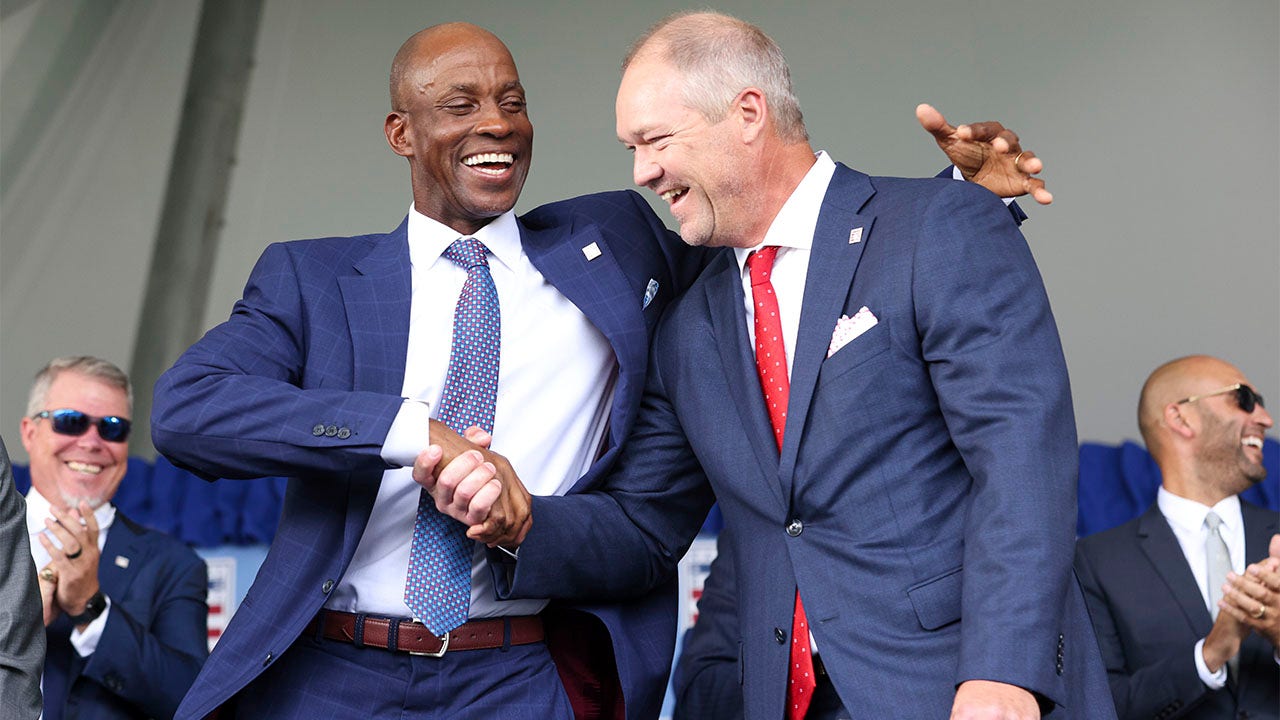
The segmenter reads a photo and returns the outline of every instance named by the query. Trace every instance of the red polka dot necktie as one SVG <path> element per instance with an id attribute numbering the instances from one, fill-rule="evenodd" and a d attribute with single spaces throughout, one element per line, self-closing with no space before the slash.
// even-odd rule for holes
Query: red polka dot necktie
<path id="1" fill-rule="evenodd" d="M 500 352 L 500 313 L 497 292 L 489 270 L 486 247 L 475 238 L 461 238 L 448 247 L 443 255 L 468 272 L 455 309 L 451 354 L 437 419 L 460 434 L 473 425 L 492 433 L 496 401 Z M 406 606 L 434 633 L 441 636 L 467 622 L 471 591 L 471 560 L 474 543 L 466 538 L 466 526 L 439 512 L 425 489 L 420 492 L 404 595 Z"/>
<path id="2" fill-rule="evenodd" d="M 789 378 L 777 299 L 770 278 L 778 247 L 766 246 L 748 256 L 754 315 L 755 349 L 757 371 L 778 449 L 782 449 L 789 393 Z M 802 720 L 807 712 L 816 684 L 805 613 L 797 587 L 791 635 L 792 639 L 788 677 L 786 716 L 788 720 Z"/>

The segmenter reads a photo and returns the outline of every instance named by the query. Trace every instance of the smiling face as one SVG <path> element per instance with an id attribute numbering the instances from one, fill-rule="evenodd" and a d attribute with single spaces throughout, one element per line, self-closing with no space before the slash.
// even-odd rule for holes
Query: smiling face
<path id="1" fill-rule="evenodd" d="M 759 240 L 751 234 L 757 212 L 753 212 L 748 186 L 755 173 L 748 168 L 732 112 L 714 124 L 684 102 L 681 72 L 663 60 L 653 56 L 636 58 L 625 71 L 616 99 L 617 137 L 634 155 L 634 182 L 655 192 L 667 202 L 680 227 L 680 234 L 688 245 L 749 246 Z"/>
<path id="2" fill-rule="evenodd" d="M 30 470 L 33 487 L 55 506 L 67 509 L 75 507 L 83 499 L 95 508 L 113 497 L 127 469 L 128 442 L 108 442 L 99 437 L 96 423 L 80 436 L 61 435 L 53 431 L 50 419 L 25 417 L 21 425 L 22 442 L 30 457 Z M 74 409 L 95 417 L 114 416 L 130 417 L 129 400 L 124 390 L 82 373 L 65 370 L 52 379 L 42 407 L 47 410 Z"/>
<path id="3" fill-rule="evenodd" d="M 1273 420 L 1264 406 L 1256 405 L 1251 413 L 1244 412 L 1239 405 L 1233 392 L 1201 398 L 1196 403 L 1202 422 L 1200 441 L 1197 455 L 1202 477 L 1220 484 L 1220 488 L 1228 494 L 1236 494 L 1263 480 L 1267 474 L 1263 463 L 1263 439 L 1265 431 L 1273 425 Z M 1211 382 L 1221 382 L 1215 386 L 1205 382 L 1205 392 L 1237 383 L 1249 384 L 1243 373 L 1231 367 L 1229 372 L 1215 373 Z"/>
<path id="4" fill-rule="evenodd" d="M 397 55 L 392 82 L 393 112 L 386 118 L 385 133 L 394 151 L 410 160 L 415 209 L 467 236 L 515 205 L 527 175 L 531 159 L 533 132 L 515 63 L 504 44 L 487 31 L 469 24 L 430 27 L 411 38 Z"/>

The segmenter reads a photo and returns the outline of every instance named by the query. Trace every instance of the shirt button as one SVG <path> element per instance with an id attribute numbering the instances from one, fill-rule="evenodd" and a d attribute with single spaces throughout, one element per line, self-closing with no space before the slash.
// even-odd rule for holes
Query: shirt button
<path id="1" fill-rule="evenodd" d="M 324 435 L 325 431 L 325 426 L 322 424 L 318 424 L 313 427 L 312 431 L 313 435 L 318 437 Z"/>
<path id="2" fill-rule="evenodd" d="M 330 425 L 325 428 L 325 435 L 328 437 L 335 437 L 338 433 L 338 427 L 335 425 Z"/>
<path id="3" fill-rule="evenodd" d="M 334 581 L 332 579 L 328 579 L 323 583 L 322 590 L 323 593 L 328 594 L 332 589 L 334 585 Z"/>
<path id="4" fill-rule="evenodd" d="M 803 523 L 798 519 L 794 519 L 787 525 L 786 530 L 787 534 L 792 537 L 797 537 L 803 532 Z"/>
<path id="5" fill-rule="evenodd" d="M 786 633 L 780 628 L 774 628 L 775 639 L 778 644 L 784 644 L 786 640 Z"/>

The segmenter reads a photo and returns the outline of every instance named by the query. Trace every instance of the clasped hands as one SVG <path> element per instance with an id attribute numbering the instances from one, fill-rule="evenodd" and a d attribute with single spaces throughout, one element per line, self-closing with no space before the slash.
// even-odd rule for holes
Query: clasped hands
<path id="1" fill-rule="evenodd" d="M 83 613 L 88 600 L 99 591 L 98 572 L 100 553 L 98 546 L 99 527 L 91 507 L 83 500 L 78 507 L 64 510 L 51 505 L 53 517 L 44 520 L 48 531 L 36 536 L 52 559 L 38 573 L 43 609 L 44 625 L 49 627 L 61 614 L 76 615 Z M 57 539 L 57 545 L 50 539 L 49 534 Z"/>
<path id="2" fill-rule="evenodd" d="M 430 420 L 430 446 L 418 455 L 413 467 L 413 479 L 431 494 L 439 511 L 468 526 L 467 537 L 492 547 L 497 546 L 513 549 L 519 546 L 532 526 L 531 497 L 507 459 L 488 449 L 492 437 L 479 427 L 468 428 L 464 438 L 437 420 Z"/>

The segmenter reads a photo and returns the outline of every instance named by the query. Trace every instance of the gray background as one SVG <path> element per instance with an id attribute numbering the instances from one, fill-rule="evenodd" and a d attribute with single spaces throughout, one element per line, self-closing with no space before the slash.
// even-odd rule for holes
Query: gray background
<path id="1" fill-rule="evenodd" d="M 913 118 L 916 103 L 932 102 L 954 122 L 1000 118 L 1047 162 L 1045 178 L 1058 199 L 1048 209 L 1023 201 L 1033 219 L 1023 227 L 1046 280 L 1067 351 L 1081 439 L 1114 442 L 1137 436 L 1132 413 L 1140 383 L 1156 364 L 1179 355 L 1203 351 L 1232 359 L 1269 398 L 1280 391 L 1280 10 L 1275 0 L 973 1 L 888 0 L 871 2 L 722 2 L 718 8 L 761 24 L 787 52 L 814 144 L 854 167 L 877 174 L 933 175 L 945 162 Z M 0 426 L 19 462 L 26 461 L 16 434 L 31 374 L 52 355 L 91 352 L 129 367 L 199 13 L 195 0 L 3 0 L 0 13 Z M 622 50 L 649 24 L 683 5 L 671 2 L 396 1 L 266 0 L 219 255 L 213 267 L 207 326 L 225 318 L 260 250 L 273 240 L 388 230 L 397 224 L 411 202 L 405 161 L 389 152 L 382 134 L 388 65 L 396 48 L 412 31 L 437 22 L 465 19 L 486 26 L 508 42 L 520 67 L 537 133 L 534 167 L 518 210 L 575 194 L 630 185 L 630 159 L 614 138 L 612 108 Z"/>

